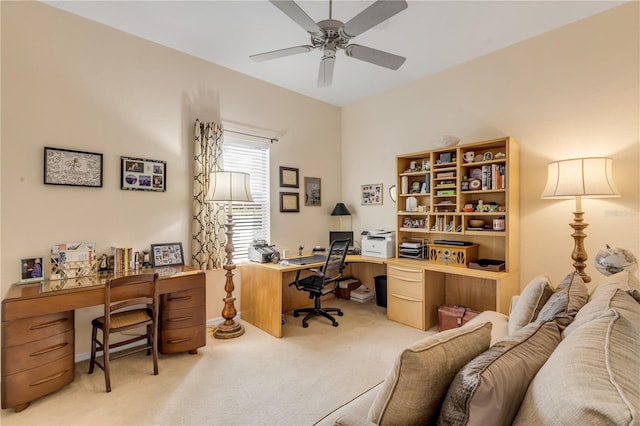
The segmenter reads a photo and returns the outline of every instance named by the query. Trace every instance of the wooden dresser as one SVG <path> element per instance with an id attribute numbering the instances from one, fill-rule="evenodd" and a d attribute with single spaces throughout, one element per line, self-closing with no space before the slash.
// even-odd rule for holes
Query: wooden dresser
<path id="1" fill-rule="evenodd" d="M 104 304 L 104 285 L 107 280 L 119 275 L 109 274 L 58 281 L 47 281 L 27 284 L 13 285 L 2 303 L 2 317 L 1 404 L 3 408 L 15 407 L 16 412 L 25 409 L 32 400 L 55 391 L 74 380 L 74 360 L 75 350 L 74 309 Z M 206 298 L 205 273 L 185 265 L 143 270 L 146 272 L 158 272 L 160 276 L 160 292 L 161 296 L 159 348 L 161 353 L 195 352 L 206 344 L 205 302 Z"/>

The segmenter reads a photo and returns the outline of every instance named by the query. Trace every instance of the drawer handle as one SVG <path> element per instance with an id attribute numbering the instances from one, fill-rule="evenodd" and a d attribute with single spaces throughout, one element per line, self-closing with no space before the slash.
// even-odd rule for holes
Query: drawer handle
<path id="1" fill-rule="evenodd" d="M 404 300 L 418 302 L 422 302 L 422 300 L 420 299 L 418 299 L 392 293 L 392 296 Z"/>
<path id="2" fill-rule="evenodd" d="M 53 375 L 42 379 L 36 382 L 30 384 L 30 386 L 38 386 L 51 381 L 59 378 L 65 375 L 69 370 L 64 370 Z"/>
<path id="3" fill-rule="evenodd" d="M 30 330 L 36 330 L 54 326 L 58 325 L 63 324 L 68 321 L 68 318 L 62 318 L 64 319 L 60 319 L 40 324 L 35 325 L 31 327 L 30 326 Z"/>
<path id="4" fill-rule="evenodd" d="M 167 301 L 175 301 L 190 300 L 191 298 L 191 296 L 180 296 L 176 297 L 171 297 L 167 298 Z"/>
<path id="5" fill-rule="evenodd" d="M 186 317 L 171 318 L 167 319 L 167 322 L 175 322 L 186 321 L 192 319 L 192 317 L 190 316 L 184 316 Z"/>
<path id="6" fill-rule="evenodd" d="M 182 339 L 178 339 L 168 340 L 167 343 L 170 344 L 174 344 L 186 342 L 192 340 L 191 338 L 180 338 Z"/>
<path id="7" fill-rule="evenodd" d="M 41 355 L 61 349 L 68 345 L 68 344 L 69 343 L 66 342 L 53 346 L 31 353 L 30 356 L 37 356 Z"/>

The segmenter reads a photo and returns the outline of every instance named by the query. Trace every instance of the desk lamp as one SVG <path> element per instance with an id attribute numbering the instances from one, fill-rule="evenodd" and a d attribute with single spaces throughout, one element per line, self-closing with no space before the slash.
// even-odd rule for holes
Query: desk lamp
<path id="1" fill-rule="evenodd" d="M 233 297 L 234 286 L 233 277 L 233 271 L 236 267 L 232 258 L 234 250 L 233 241 L 233 201 L 253 202 L 250 190 L 249 174 L 240 172 L 219 171 L 210 173 L 209 186 L 205 202 L 227 202 L 226 215 L 226 243 L 225 247 L 226 255 L 226 260 L 223 267 L 226 271 L 226 282 L 225 286 L 226 296 L 223 300 L 225 304 L 221 314 L 225 321 L 219 325 L 213 335 L 215 338 L 224 339 L 239 337 L 244 333 L 244 326 L 233 319 L 237 313 L 234 305 L 235 297 Z"/>
<path id="2" fill-rule="evenodd" d="M 343 220 L 342 216 L 350 216 L 351 214 L 350 212 L 344 203 L 337 203 L 333 210 L 331 214 L 331 216 L 340 216 L 340 231 L 344 230 L 343 229 Z"/>
<path id="3" fill-rule="evenodd" d="M 581 158 L 556 161 L 548 164 L 547 183 L 542 195 L 542 199 L 551 198 L 576 198 L 576 208 L 574 212 L 574 222 L 570 224 L 574 231 L 571 235 L 574 239 L 574 248 L 571 256 L 574 261 L 573 266 L 585 282 L 590 282 L 591 278 L 584 272 L 586 266 L 587 254 L 583 242 L 586 237 L 584 230 L 589 224 L 583 222 L 582 197 L 594 198 L 619 197 L 612 178 L 612 158 L 598 157 L 594 158 Z"/>

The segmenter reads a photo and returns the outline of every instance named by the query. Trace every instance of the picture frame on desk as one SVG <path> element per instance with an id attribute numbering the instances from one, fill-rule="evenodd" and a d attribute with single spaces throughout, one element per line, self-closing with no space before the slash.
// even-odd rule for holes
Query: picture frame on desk
<path id="1" fill-rule="evenodd" d="M 20 278 L 19 283 L 31 283 L 44 280 L 43 269 L 43 257 L 34 257 L 32 258 L 26 258 L 20 259 Z"/>
<path id="2" fill-rule="evenodd" d="M 137 190 L 159 192 L 166 192 L 166 176 L 167 166 L 166 161 L 127 157 L 121 155 L 121 190 Z"/>
<path id="3" fill-rule="evenodd" d="M 153 244 L 151 246 L 151 259 L 153 267 L 171 266 L 178 265 L 184 265 L 184 259 L 182 243 L 180 241 L 175 243 Z"/>
<path id="4" fill-rule="evenodd" d="M 44 147 L 44 184 L 93 187 L 103 187 L 103 154 L 97 153 L 56 148 L 48 147 Z"/>

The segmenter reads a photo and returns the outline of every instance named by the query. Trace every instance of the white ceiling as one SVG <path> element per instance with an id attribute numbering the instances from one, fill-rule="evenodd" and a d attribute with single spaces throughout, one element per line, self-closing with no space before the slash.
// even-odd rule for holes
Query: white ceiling
<path id="1" fill-rule="evenodd" d="M 250 60 L 248 55 L 311 43 L 308 34 L 287 16 L 266 0 L 252 1 L 237 0 L 236 1 L 44 1 L 53 6 L 274 84 L 337 106 L 344 106 L 448 68 L 624 3 L 624 1 L 521 1 L 517 0 L 479 1 L 408 1 L 408 8 L 376 27 L 356 37 L 352 42 L 407 57 L 406 63 L 398 70 L 394 71 L 347 57 L 343 51 L 338 51 L 332 87 L 316 88 L 319 63 L 322 54 L 319 50 L 260 63 Z M 346 22 L 374 2 L 372 1 L 334 0 L 332 18 Z M 314 21 L 328 19 L 329 0 L 298 0 L 299 4 Z"/>

